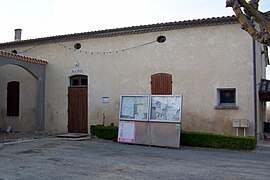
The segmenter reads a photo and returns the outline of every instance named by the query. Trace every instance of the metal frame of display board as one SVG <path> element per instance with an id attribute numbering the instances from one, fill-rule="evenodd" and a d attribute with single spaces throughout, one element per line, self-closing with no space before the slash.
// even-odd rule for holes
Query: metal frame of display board
<path id="1" fill-rule="evenodd" d="M 182 104 L 183 96 L 181 95 L 122 95 L 120 100 L 119 119 L 118 138 L 118 142 L 139 144 L 179 148 L 180 146 L 181 125 L 182 113 Z M 160 105 L 160 110 L 166 110 L 163 113 L 163 119 L 151 118 L 151 114 L 153 113 L 153 107 L 157 100 L 162 101 Z M 155 109 L 159 106 L 155 105 Z M 174 117 L 174 113 L 175 114 L 177 118 Z"/>

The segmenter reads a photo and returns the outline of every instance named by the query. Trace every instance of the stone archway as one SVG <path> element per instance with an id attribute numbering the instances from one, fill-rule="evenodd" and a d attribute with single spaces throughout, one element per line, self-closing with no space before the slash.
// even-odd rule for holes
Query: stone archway
<path id="1" fill-rule="evenodd" d="M 6 65 L 10 64 L 19 66 L 21 67 L 30 73 L 36 80 L 36 105 L 35 130 L 40 132 L 44 131 L 45 127 L 45 66 L 46 68 L 47 61 L 19 55 L 14 54 L 5 52 L 4 51 L 0 51 L 0 66 Z"/>

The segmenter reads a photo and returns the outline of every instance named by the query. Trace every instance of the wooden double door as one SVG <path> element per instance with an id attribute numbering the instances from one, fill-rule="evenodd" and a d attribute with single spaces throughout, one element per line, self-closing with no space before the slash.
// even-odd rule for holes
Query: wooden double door
<path id="1" fill-rule="evenodd" d="M 77 87 L 69 87 L 68 90 L 68 132 L 73 133 L 88 133 L 88 94 L 88 90 L 87 86 L 79 86 Z"/>

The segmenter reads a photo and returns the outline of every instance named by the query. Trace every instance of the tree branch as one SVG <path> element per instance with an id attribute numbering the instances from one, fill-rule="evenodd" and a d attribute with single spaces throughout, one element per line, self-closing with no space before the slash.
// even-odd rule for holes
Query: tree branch
<path id="1" fill-rule="evenodd" d="M 258 12 L 259 0 L 250 0 L 248 4 L 245 0 L 227 0 L 226 2 L 226 6 L 228 7 L 232 7 L 232 8 L 236 15 L 243 29 L 249 33 L 251 37 L 259 42 L 268 46 L 270 46 L 270 11 L 263 13 L 259 11 Z M 253 24 L 253 19 L 260 27 L 258 31 L 255 26 Z M 244 8 L 244 12 L 243 12 L 241 8 Z"/>
<path id="2" fill-rule="evenodd" d="M 270 32 L 270 23 L 268 19 L 265 14 L 258 11 L 258 4 L 259 0 L 250 0 L 248 4 L 245 0 L 239 0 L 239 5 L 244 8 L 244 10 L 245 14 L 249 16 L 254 18 L 257 23 L 261 25 L 263 29 L 265 29 L 269 34 Z"/>

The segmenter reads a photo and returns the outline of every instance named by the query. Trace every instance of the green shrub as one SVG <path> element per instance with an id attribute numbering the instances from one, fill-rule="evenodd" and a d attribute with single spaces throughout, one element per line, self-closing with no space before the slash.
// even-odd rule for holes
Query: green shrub
<path id="1" fill-rule="evenodd" d="M 228 136 L 209 133 L 197 132 L 191 132 L 181 131 L 181 140 L 180 142 L 182 146 L 204 147 L 211 148 L 227 149 L 236 150 L 251 150 L 255 149 L 256 145 L 255 137 L 244 137 Z M 113 126 L 95 125 L 91 125 L 90 130 L 91 130 L 91 134 L 100 138 L 108 140 L 112 140 L 117 141 L 118 131 L 118 127 Z"/>
<path id="2" fill-rule="evenodd" d="M 117 141 L 118 131 L 118 127 L 112 126 L 95 125 L 91 125 L 90 127 L 91 135 L 98 136 L 96 137 L 108 140 L 112 140 Z"/>
<path id="3" fill-rule="evenodd" d="M 181 145 L 186 146 L 202 147 L 215 148 L 225 149 L 240 150 L 251 150 L 255 149 L 256 145 L 255 137 L 244 137 L 228 136 L 215 134 L 198 132 L 188 132 L 182 131 L 181 134 Z"/>

